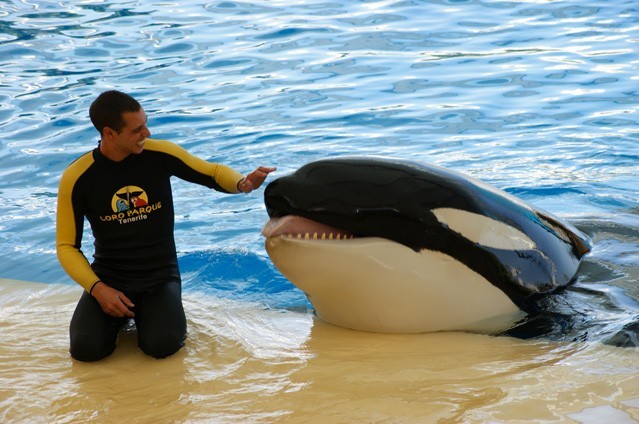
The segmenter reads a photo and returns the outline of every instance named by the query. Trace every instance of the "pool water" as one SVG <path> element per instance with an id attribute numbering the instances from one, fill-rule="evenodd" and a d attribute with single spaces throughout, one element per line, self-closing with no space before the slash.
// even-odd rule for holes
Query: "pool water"
<path id="1" fill-rule="evenodd" d="M 634 1 L 310 1 L 185 1 L 21 1 L 0 1 L 0 263 L 0 324 L 4 340 L 0 348 L 0 421 L 9 422 L 111 421 L 135 417 L 137 421 L 208 422 L 273 422 L 416 421 L 467 422 L 558 421 L 597 422 L 612 416 L 615 422 L 639 422 L 639 121 L 639 8 Z M 143 357 L 126 334 L 114 357 L 97 366 L 72 363 L 67 354 L 67 326 L 80 290 L 62 271 L 55 254 L 55 211 L 59 175 L 72 160 L 95 146 L 98 138 L 88 119 L 88 107 L 98 93 L 113 88 L 130 93 L 144 105 L 153 137 L 172 140 L 199 156 L 247 172 L 262 164 L 279 167 L 274 177 L 289 173 L 307 162 L 331 156 L 368 155 L 403 158 L 437 164 L 483 180 L 568 221 L 592 237 L 594 249 L 584 260 L 577 282 L 567 293 L 547 300 L 549 308 L 569 318 L 534 340 L 464 334 L 376 335 L 335 328 L 315 318 L 307 298 L 275 269 L 264 250 L 260 229 L 267 219 L 261 189 L 247 196 L 229 196 L 175 180 L 176 239 L 189 321 L 189 343 L 179 356 L 160 362 Z M 88 258 L 93 252 L 88 225 L 82 247 Z"/>

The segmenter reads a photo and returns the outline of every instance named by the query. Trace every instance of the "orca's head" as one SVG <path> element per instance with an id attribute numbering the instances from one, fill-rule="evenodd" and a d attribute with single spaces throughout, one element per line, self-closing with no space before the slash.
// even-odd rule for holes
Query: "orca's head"
<path id="1" fill-rule="evenodd" d="M 436 238 L 442 227 L 435 214 L 435 209 L 442 208 L 472 209 L 472 198 L 465 198 L 454 193 L 463 189 L 464 182 L 457 175 L 441 169 L 406 161 L 363 158 L 342 158 L 312 162 L 300 168 L 292 174 L 276 179 L 267 186 L 264 195 L 267 212 L 273 220 L 265 228 L 267 235 L 297 234 L 321 237 L 337 236 L 350 238 L 379 237 L 391 240 L 417 250 L 428 247 L 430 239 Z"/>
<path id="2" fill-rule="evenodd" d="M 578 261 L 590 248 L 587 237 L 568 224 L 547 213 L 534 208 L 517 198 L 475 179 L 437 166 L 404 160 L 361 157 L 325 159 L 307 164 L 291 174 L 274 180 L 266 187 L 264 195 L 267 213 L 272 219 L 264 226 L 263 233 L 267 238 L 283 235 L 305 238 L 321 237 L 359 238 L 372 237 L 388 239 L 420 252 L 425 249 L 443 252 L 465 262 L 474 269 L 480 266 L 484 274 L 494 265 L 504 262 L 499 258 L 514 251 L 520 256 L 530 256 L 530 252 L 535 252 L 549 263 L 541 267 L 550 272 L 565 254 Z M 570 271 L 563 272 L 560 265 L 558 275 L 538 275 L 537 281 L 528 277 L 518 278 L 518 270 L 492 269 L 493 274 L 508 273 L 523 286 L 528 286 L 525 291 L 536 292 L 567 284 L 575 275 Z M 505 278 L 495 275 L 487 277 L 497 285 L 496 278 Z"/>
<path id="3" fill-rule="evenodd" d="M 519 229 L 485 214 L 486 198 L 502 199 L 502 194 L 458 174 L 436 167 L 406 161 L 366 158 L 339 158 L 309 163 L 291 174 L 274 180 L 265 189 L 266 210 L 271 218 L 263 228 L 266 249 L 275 266 L 294 284 L 305 292 L 319 316 L 330 322 L 351 328 L 384 332 L 412 332 L 450 330 L 494 331 L 508 327 L 520 315 L 516 301 L 530 294 L 530 287 L 504 280 L 504 268 L 489 248 L 504 248 L 509 251 L 533 249 L 535 243 Z M 510 198 L 508 207 L 528 212 L 525 206 Z"/>
<path id="4" fill-rule="evenodd" d="M 492 331 L 510 322 L 531 295 L 551 292 L 574 281 L 580 259 L 589 249 L 587 238 L 569 225 L 502 191 L 463 175 L 434 166 L 407 161 L 371 158 L 337 158 L 309 163 L 291 174 L 274 180 L 265 188 L 264 199 L 270 219 L 263 228 L 266 249 L 276 267 L 294 284 L 306 293 L 318 315 L 330 322 L 353 328 L 382 332 L 452 330 Z"/>

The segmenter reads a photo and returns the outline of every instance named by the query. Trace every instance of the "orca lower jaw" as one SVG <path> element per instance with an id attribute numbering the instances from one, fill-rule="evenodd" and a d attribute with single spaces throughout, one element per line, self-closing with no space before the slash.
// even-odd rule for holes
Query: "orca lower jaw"
<path id="1" fill-rule="evenodd" d="M 344 240 L 354 238 L 354 235 L 348 231 L 340 229 L 300 216 L 291 215 L 287 215 L 282 217 L 272 218 L 265 224 L 262 230 L 262 234 L 266 239 L 280 236 L 284 237 L 309 240 Z"/>

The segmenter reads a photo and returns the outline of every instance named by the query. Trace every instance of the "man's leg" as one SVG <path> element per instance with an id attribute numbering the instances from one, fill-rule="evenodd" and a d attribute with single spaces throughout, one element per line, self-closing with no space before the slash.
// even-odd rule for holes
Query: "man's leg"
<path id="1" fill-rule="evenodd" d="M 149 292 L 145 293 L 134 300 L 135 306 L 134 311 L 140 349 L 146 354 L 156 358 L 163 358 L 173 354 L 183 347 L 186 336 L 186 320 L 181 297 L 181 282 L 177 280 L 169 283 L 163 284 Z"/>
<path id="2" fill-rule="evenodd" d="M 72 357 L 77 360 L 84 361 L 96 361 L 104 358 L 112 353 L 115 349 L 118 332 L 127 321 L 125 318 L 116 318 L 104 313 L 96 299 L 85 291 L 79 301 L 74 312 L 70 325 L 70 352 Z"/>

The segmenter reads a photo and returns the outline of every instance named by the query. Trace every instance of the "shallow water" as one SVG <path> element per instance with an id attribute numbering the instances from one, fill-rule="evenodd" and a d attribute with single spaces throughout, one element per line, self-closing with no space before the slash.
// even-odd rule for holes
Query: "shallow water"
<path id="1" fill-rule="evenodd" d="M 607 413 L 617 422 L 639 421 L 638 349 L 618 349 L 602 343 L 636 339 L 639 308 L 639 150 L 637 138 L 639 10 L 633 1 L 594 2 L 476 1 L 218 2 L 60 1 L 0 1 L 0 244 L 0 277 L 48 283 L 43 285 L 0 283 L 0 400 L 0 421 L 9 422 L 131 421 L 145 422 L 162 417 L 169 421 L 415 421 L 553 421 L 602 422 Z M 438 164 L 477 177 L 570 221 L 593 238 L 594 246 L 573 289 L 548 301 L 553 309 L 572 317 L 549 336 L 527 341 L 466 334 L 374 335 L 335 328 L 314 319 L 307 299 L 274 269 L 264 250 L 259 231 L 266 218 L 260 191 L 249 196 L 227 196 L 175 181 L 176 232 L 190 326 L 187 349 L 167 361 L 150 361 L 135 349 L 134 333 L 125 334 L 115 355 L 98 367 L 72 363 L 67 354 L 67 327 L 78 291 L 58 265 L 54 245 L 55 202 L 60 173 L 75 157 L 95 146 L 97 135 L 88 121 L 87 108 L 98 92 L 115 87 L 127 91 L 143 102 L 154 137 L 172 139 L 205 159 L 224 162 L 245 173 L 259 165 L 276 165 L 280 176 L 314 159 L 347 154 L 393 156 Z M 84 251 L 90 258 L 93 240 L 85 233 Z"/>
<path id="2" fill-rule="evenodd" d="M 135 332 L 124 332 L 115 353 L 99 364 L 74 363 L 66 353 L 67 341 L 64 329 L 81 291 L 74 286 L 55 284 L 46 285 L 2 280 L 0 325 L 5 341 L 0 349 L 3 365 L 0 369 L 0 417 L 3 422 L 47 423 L 52 422 L 280 422 L 284 423 L 367 422 L 600 422 L 630 423 L 639 420 L 639 374 L 636 350 L 578 343 L 554 343 L 459 333 L 384 335 L 353 331 L 326 324 L 306 311 L 269 310 L 256 303 L 211 297 L 192 292 L 185 293 L 185 304 L 189 312 L 189 336 L 186 348 L 166 360 L 149 359 L 135 347 Z"/>

